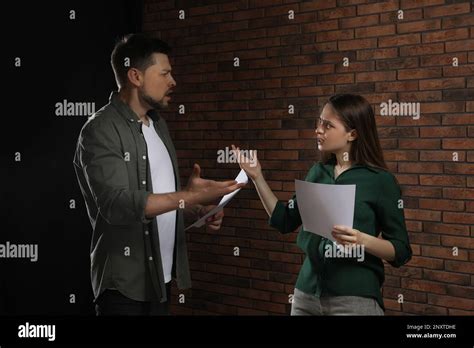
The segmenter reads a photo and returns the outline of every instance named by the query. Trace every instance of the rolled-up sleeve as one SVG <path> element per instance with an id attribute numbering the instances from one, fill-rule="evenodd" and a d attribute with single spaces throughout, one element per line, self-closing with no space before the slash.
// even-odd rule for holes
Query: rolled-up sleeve
<path id="1" fill-rule="evenodd" d="M 124 225 L 139 222 L 146 223 L 150 221 L 145 215 L 146 203 L 150 192 L 143 190 L 134 190 L 130 189 L 126 162 L 120 146 L 121 142 L 118 134 L 112 125 L 107 122 L 98 120 L 90 120 L 82 129 L 77 146 L 77 159 L 82 170 L 99 212 L 107 223 L 114 225 Z"/>
<path id="2" fill-rule="evenodd" d="M 395 257 L 393 261 L 386 261 L 391 265 L 398 268 L 407 263 L 412 258 L 412 250 L 410 245 L 404 216 L 403 205 L 401 198 L 401 190 L 394 177 L 391 173 L 385 172 L 381 172 L 380 193 L 377 202 L 377 219 L 382 231 L 382 237 L 393 244 L 395 251 Z"/>
<path id="3" fill-rule="evenodd" d="M 286 203 L 279 201 L 277 203 L 272 214 L 269 219 L 269 225 L 277 229 L 282 233 L 288 233 L 293 231 L 300 226 L 302 222 L 297 205 L 296 195 Z"/>

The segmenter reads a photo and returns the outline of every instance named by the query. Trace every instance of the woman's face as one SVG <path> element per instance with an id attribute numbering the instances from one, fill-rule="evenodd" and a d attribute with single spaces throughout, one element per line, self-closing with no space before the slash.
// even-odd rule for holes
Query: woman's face
<path id="1" fill-rule="evenodd" d="M 319 119 L 317 122 L 317 127 L 315 131 L 317 136 L 318 148 L 321 151 L 333 152 L 334 153 L 342 151 L 340 150 L 348 151 L 350 145 L 349 141 L 354 139 L 351 134 L 351 132 L 347 132 L 344 126 L 330 104 L 328 102 L 324 107 Z"/>

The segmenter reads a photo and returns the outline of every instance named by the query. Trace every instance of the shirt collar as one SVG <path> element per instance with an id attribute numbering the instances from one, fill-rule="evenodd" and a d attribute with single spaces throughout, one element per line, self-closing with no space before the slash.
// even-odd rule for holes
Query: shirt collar
<path id="1" fill-rule="evenodd" d="M 141 121 L 137 114 L 125 103 L 121 100 L 117 91 L 114 91 L 110 93 L 109 102 L 118 110 L 120 115 L 131 122 L 141 122 Z M 147 114 L 155 123 L 160 119 L 160 115 L 156 109 L 152 109 L 147 112 Z"/>
<path id="2" fill-rule="evenodd" d="M 337 160 L 335 157 L 331 157 L 325 164 L 323 162 L 323 166 L 328 173 L 334 173 L 334 168 L 337 162 Z M 348 169 L 346 170 L 351 170 L 357 168 L 365 168 L 375 173 L 379 173 L 380 169 L 371 166 L 360 164 L 354 164 Z"/>

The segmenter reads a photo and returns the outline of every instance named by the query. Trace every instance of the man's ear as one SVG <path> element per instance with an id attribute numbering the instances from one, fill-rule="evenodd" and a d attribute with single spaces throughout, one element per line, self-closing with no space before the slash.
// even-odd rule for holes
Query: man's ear
<path id="1" fill-rule="evenodd" d="M 143 78 L 141 73 L 138 69 L 134 68 L 132 68 L 128 70 L 127 75 L 129 81 L 133 86 L 138 87 L 141 85 Z"/>

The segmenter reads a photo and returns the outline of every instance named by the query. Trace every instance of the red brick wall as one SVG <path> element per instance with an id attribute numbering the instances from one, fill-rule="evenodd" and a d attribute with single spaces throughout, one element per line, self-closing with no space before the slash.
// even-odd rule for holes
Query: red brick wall
<path id="1" fill-rule="evenodd" d="M 434 0 L 377 2 L 364 0 L 332 0 L 299 2 L 282 0 L 206 1 L 147 1 L 144 7 L 144 31 L 153 33 L 174 45 L 173 72 L 178 85 L 172 107 L 166 114 L 178 152 L 182 177 L 186 181 L 193 163 L 200 163 L 205 178 L 232 179 L 238 172 L 238 165 L 217 163 L 217 151 L 235 143 L 244 148 L 256 149 L 270 185 L 280 199 L 290 199 L 294 189 L 294 179 L 301 179 L 318 157 L 313 132 L 321 103 L 334 93 L 352 92 L 361 94 L 373 104 L 386 160 L 402 185 L 406 219 L 414 255 L 408 266 L 396 269 L 386 265 L 386 280 L 383 292 L 388 314 L 474 314 L 474 17 L 472 4 L 467 1 Z M 225 210 L 226 216 L 223 228 L 218 232 L 201 229 L 189 232 L 189 252 L 194 286 L 192 290 L 174 291 L 173 310 L 174 314 L 289 314 L 288 295 L 293 293 L 294 285 L 303 257 L 295 244 L 296 232 L 285 237 L 267 226 L 267 217 L 253 187 L 250 183 Z M 421 102 L 421 116 L 418 121 L 408 117 L 380 116 L 380 103 L 389 101 Z M 177 293 L 185 294 L 185 303 L 178 304 Z M 179 103 L 185 106 L 185 115 L 177 112 Z M 185 20 L 178 20 L 179 10 L 185 10 Z M 453 257 L 452 246 L 459 246 L 459 254 Z M 240 57 L 240 67 L 234 67 L 234 57 Z M 343 67 L 343 57 L 349 57 L 349 67 Z M 233 256 L 234 247 L 240 247 L 240 256 Z M 290 104 L 295 106 L 294 115 L 287 113 Z M 294 10 L 294 20 L 287 18 L 290 10 Z M 459 66 L 452 66 L 453 57 L 458 58 Z M 397 301 L 400 293 L 404 298 L 402 305 Z M 453 152 L 457 153 L 459 161 L 453 161 Z M 397 19 L 401 8 L 404 19 Z"/>

